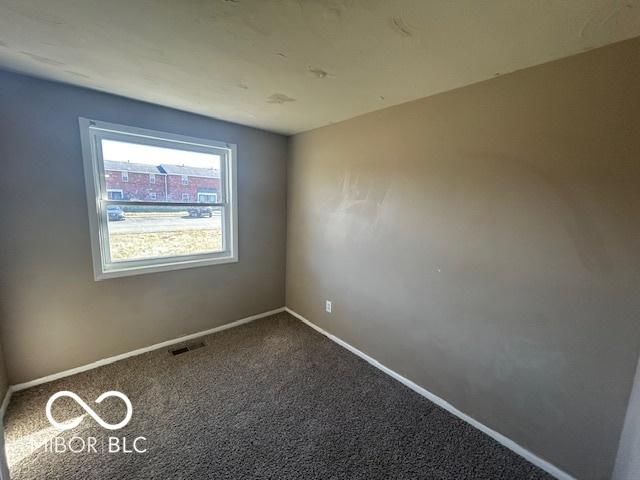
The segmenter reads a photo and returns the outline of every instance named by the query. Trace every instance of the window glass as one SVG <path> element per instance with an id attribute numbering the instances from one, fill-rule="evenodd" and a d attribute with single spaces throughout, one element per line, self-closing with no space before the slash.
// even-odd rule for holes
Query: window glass
<path id="1" fill-rule="evenodd" d="M 112 261 L 117 262 L 150 258 L 168 257 L 218 252 L 223 251 L 222 226 L 222 209 L 218 207 L 177 207 L 157 206 L 133 208 L 125 203 L 108 206 L 108 242 Z"/>

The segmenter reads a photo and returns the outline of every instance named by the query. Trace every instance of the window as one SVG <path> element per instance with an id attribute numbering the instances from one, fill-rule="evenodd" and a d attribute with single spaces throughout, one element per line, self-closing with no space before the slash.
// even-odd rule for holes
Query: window
<path id="1" fill-rule="evenodd" d="M 107 189 L 107 198 L 111 200 L 122 200 L 123 198 L 123 190 L 121 189 Z"/>
<path id="2" fill-rule="evenodd" d="M 197 197 L 198 195 L 198 202 L 205 203 L 216 203 L 217 201 L 217 193 L 213 192 L 198 192 Z"/>
<path id="3" fill-rule="evenodd" d="M 182 175 L 182 185 L 188 185 L 189 183 L 189 177 L 186 175 Z"/>
<path id="4" fill-rule="evenodd" d="M 80 118 L 80 122 L 95 280 L 145 273 L 232 262 L 237 261 L 236 146 L 227 143 L 147 130 Z M 149 171 L 151 166 L 166 174 L 177 174 L 186 177 L 181 171 L 198 176 L 205 189 L 215 190 L 217 194 L 192 199 L 180 184 L 164 183 L 164 201 L 158 201 L 156 192 L 149 192 L 147 200 L 131 200 L 145 197 L 134 181 L 124 192 L 117 185 L 117 177 L 105 175 L 105 163 L 113 166 L 114 162 L 129 162 L 133 171 Z"/>
<path id="5" fill-rule="evenodd" d="M 156 179 L 155 174 L 149 174 L 149 182 L 150 184 L 154 184 L 156 183 Z"/>
<path id="6" fill-rule="evenodd" d="M 123 182 L 128 182 L 129 178 L 128 175 L 128 171 L 122 171 L 121 173 L 121 177 Z"/>

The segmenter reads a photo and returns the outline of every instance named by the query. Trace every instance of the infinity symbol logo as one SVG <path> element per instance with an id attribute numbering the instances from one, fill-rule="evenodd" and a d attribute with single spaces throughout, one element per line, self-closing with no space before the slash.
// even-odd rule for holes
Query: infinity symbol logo
<path id="1" fill-rule="evenodd" d="M 86 403 L 76 394 L 70 391 L 60 391 L 50 397 L 46 405 L 46 415 L 51 424 L 55 427 L 61 430 L 68 430 L 76 427 L 82 422 L 83 417 L 77 418 L 70 422 L 64 423 L 60 423 L 55 420 L 52 415 L 51 410 L 53 404 L 59 397 L 67 397 L 71 398 L 77 403 L 99 424 L 105 429 L 114 430 L 120 429 L 128 424 L 132 416 L 133 410 L 132 404 L 126 395 L 118 391 L 109 391 L 105 392 L 98 397 L 95 402 L 100 403 L 105 399 L 111 397 L 117 397 L 124 401 L 127 407 L 127 412 L 125 418 L 120 422 L 116 424 L 110 424 L 106 422 Z"/>

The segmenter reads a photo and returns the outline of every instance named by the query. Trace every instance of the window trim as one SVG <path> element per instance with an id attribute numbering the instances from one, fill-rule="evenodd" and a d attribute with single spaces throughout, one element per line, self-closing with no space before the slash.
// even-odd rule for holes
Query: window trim
<path id="1" fill-rule="evenodd" d="M 104 122 L 80 117 L 79 121 L 83 159 L 94 272 L 95 281 L 126 276 L 237 262 L 238 258 L 237 160 L 237 145 L 229 143 Z M 106 196 L 106 186 L 104 176 L 104 164 L 96 144 L 97 139 L 115 139 L 123 141 L 123 135 L 132 137 L 132 142 L 155 146 L 174 148 L 182 146 L 189 150 L 210 153 L 214 150 L 227 160 L 221 159 L 220 172 L 226 190 L 222 197 L 225 201 L 209 205 L 222 208 L 225 233 L 223 237 L 223 251 L 219 252 L 116 262 L 109 262 L 108 229 L 108 222 L 105 215 L 106 207 L 110 204 L 139 204 L 201 206 L 202 203 L 125 201 L 115 201 L 100 197 L 102 191 Z"/>

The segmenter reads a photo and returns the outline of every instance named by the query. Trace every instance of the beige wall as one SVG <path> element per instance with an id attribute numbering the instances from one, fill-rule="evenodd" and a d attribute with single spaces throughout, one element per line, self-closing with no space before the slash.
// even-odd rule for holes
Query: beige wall
<path id="1" fill-rule="evenodd" d="M 500 77 L 454 91 L 379 111 L 291 138 L 288 173 L 287 306 L 479 420 L 581 479 L 604 479 L 610 476 L 636 365 L 640 341 L 640 39 L 630 41 Z M 333 299 L 333 315 L 324 313 L 324 299 Z"/>
<path id="2" fill-rule="evenodd" d="M 3 316 L 2 337 L 10 384 L 22 382 L 186 334 L 197 332 L 284 305 L 285 244 L 285 175 L 287 140 L 283 136 L 113 96 L 0 72 L 0 224 L 0 302 Z M 79 116 L 151 129 L 236 143 L 238 147 L 239 263 L 144 275 L 94 282 L 92 270 L 88 222 L 78 122 Z"/>

